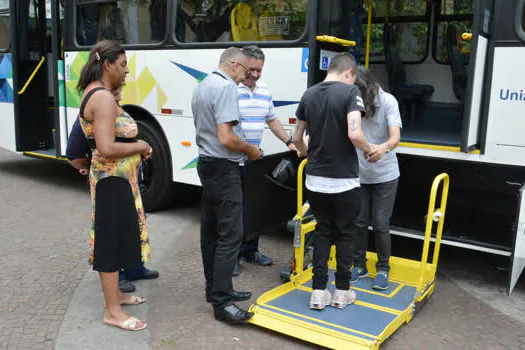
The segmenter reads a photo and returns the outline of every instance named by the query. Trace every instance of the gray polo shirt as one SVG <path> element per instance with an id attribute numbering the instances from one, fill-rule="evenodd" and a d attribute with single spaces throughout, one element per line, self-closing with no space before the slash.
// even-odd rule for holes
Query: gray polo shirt
<path id="1" fill-rule="evenodd" d="M 207 76 L 196 88 L 193 93 L 192 100 L 192 110 L 196 131 L 196 141 L 200 156 L 220 158 L 225 158 L 234 162 L 243 162 L 246 154 L 231 151 L 219 143 L 217 124 L 232 122 L 233 131 L 244 141 L 244 135 L 240 121 L 240 114 L 238 104 L 237 84 L 225 73 L 221 69 L 216 69 L 213 73 Z"/>

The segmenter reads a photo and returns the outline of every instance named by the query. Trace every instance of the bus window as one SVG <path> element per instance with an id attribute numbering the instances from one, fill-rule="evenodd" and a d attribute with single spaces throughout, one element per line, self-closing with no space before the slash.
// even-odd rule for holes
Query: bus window
<path id="1" fill-rule="evenodd" d="M 525 33 L 525 6 L 523 7 L 522 16 L 522 29 Z"/>
<path id="2" fill-rule="evenodd" d="M 467 32 L 471 32 L 473 13 L 472 15 L 473 7 L 472 0 L 443 0 L 439 13 L 436 17 L 436 23 L 434 59 L 440 63 L 449 64 L 449 60 L 447 54 L 447 46 L 450 41 L 459 47 L 460 51 L 464 56 L 464 60 L 467 64 L 470 52 L 471 41 L 466 41 L 461 38 L 461 34 Z"/>
<path id="3" fill-rule="evenodd" d="M 161 42 L 164 39 L 166 31 L 167 0 L 153 0 L 127 1 L 119 0 L 95 3 L 91 0 L 77 0 L 77 31 L 76 36 L 78 44 L 82 46 L 90 46 L 96 43 L 97 41 L 106 39 L 115 40 L 125 45 L 142 44 L 153 44 Z"/>
<path id="4" fill-rule="evenodd" d="M 10 19 L 9 4 L 9 0 L 0 0 L 0 51 L 7 50 L 10 45 Z"/>
<path id="5" fill-rule="evenodd" d="M 373 2 L 372 23 L 370 41 L 370 62 L 380 63 L 385 61 L 384 52 L 384 29 L 386 22 L 395 25 L 396 35 L 396 44 L 399 50 L 402 61 L 408 63 L 415 63 L 423 61 L 426 57 L 428 49 L 428 45 L 429 29 L 427 11 L 427 2 L 419 0 L 377 0 Z M 361 40 L 363 47 L 366 42 L 367 30 L 367 21 L 368 7 L 365 0 L 362 17 L 362 36 Z M 389 2 L 390 6 L 386 7 Z"/>
<path id="6" fill-rule="evenodd" d="M 177 13 L 176 37 L 179 42 L 189 43 L 198 42 L 235 42 L 296 40 L 302 37 L 305 30 L 307 0 L 256 0 L 246 1 L 230 0 L 200 1 L 180 0 Z"/>

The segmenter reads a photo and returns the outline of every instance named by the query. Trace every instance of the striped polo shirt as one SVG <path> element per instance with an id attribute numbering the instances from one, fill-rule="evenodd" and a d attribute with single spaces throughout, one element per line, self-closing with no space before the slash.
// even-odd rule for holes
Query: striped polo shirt
<path id="1" fill-rule="evenodd" d="M 242 83 L 239 84 L 237 89 L 238 93 L 239 108 L 241 116 L 241 123 L 245 136 L 245 141 L 253 144 L 259 146 L 261 142 L 263 133 L 266 123 L 274 119 L 275 119 L 274 107 L 271 93 L 264 83 L 257 81 L 255 88 L 253 91 Z"/>

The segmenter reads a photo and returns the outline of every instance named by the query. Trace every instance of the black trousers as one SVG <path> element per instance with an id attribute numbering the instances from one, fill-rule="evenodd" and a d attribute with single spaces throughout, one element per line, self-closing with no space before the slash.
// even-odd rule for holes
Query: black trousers
<path id="1" fill-rule="evenodd" d="M 232 294 L 233 290 L 232 277 L 233 271 L 243 238 L 242 205 L 242 191 L 239 165 L 226 159 L 206 157 L 200 157 L 197 168 L 203 189 L 201 223 L 201 248 L 206 286 L 206 293 L 211 296 L 213 306 L 226 306 L 232 304 Z"/>
<path id="2" fill-rule="evenodd" d="M 336 255 L 337 267 L 335 275 L 336 288 L 342 290 L 348 290 L 350 286 L 350 269 L 353 263 L 354 241 L 356 230 L 355 222 L 359 212 L 361 201 L 361 188 L 356 188 L 346 192 L 334 194 L 327 194 L 309 191 L 308 198 L 310 199 L 312 211 L 316 218 L 317 224 L 314 234 L 313 278 L 313 289 L 325 289 L 328 281 L 328 261 L 330 254 L 331 245 L 336 245 Z"/>
<path id="3" fill-rule="evenodd" d="M 362 268 L 366 267 L 366 252 L 368 245 L 368 227 L 370 223 L 373 227 L 375 232 L 375 242 L 378 258 L 376 265 L 376 270 L 389 273 L 390 268 L 389 261 L 391 254 L 390 219 L 392 215 L 398 184 L 398 179 L 384 183 L 372 184 L 361 184 L 363 191 L 361 207 L 356 223 L 357 228 L 356 253 L 354 254 L 355 266 Z"/>

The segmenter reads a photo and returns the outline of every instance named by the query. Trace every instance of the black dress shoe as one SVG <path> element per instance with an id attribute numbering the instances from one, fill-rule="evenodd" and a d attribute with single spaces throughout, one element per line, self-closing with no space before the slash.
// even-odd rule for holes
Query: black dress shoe
<path id="1" fill-rule="evenodd" d="M 234 290 L 232 294 L 232 299 L 234 302 L 238 301 L 242 301 L 247 300 L 251 298 L 252 294 L 251 292 L 244 292 L 236 291 Z M 206 297 L 206 301 L 209 303 L 213 302 L 212 301 L 211 297 L 207 292 Z"/>
<path id="2" fill-rule="evenodd" d="M 151 270 L 144 267 L 136 274 L 135 278 L 136 280 L 147 279 L 145 280 L 155 279 L 159 277 L 159 272 L 155 270 Z"/>
<path id="3" fill-rule="evenodd" d="M 130 281 L 126 280 L 119 280 L 119 288 L 122 293 L 131 293 L 135 291 L 136 289 L 136 287 Z"/>
<path id="4" fill-rule="evenodd" d="M 235 324 L 244 323 L 253 317 L 255 315 L 252 313 L 241 309 L 234 304 L 231 305 L 218 307 L 214 307 L 214 316 L 216 320 L 221 321 L 228 323 Z"/>
<path id="5" fill-rule="evenodd" d="M 247 261 L 246 262 L 262 266 L 267 266 L 272 264 L 273 260 L 257 251 L 243 256 L 243 260 Z"/>

